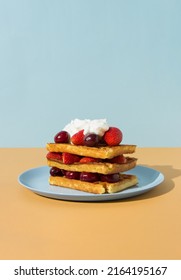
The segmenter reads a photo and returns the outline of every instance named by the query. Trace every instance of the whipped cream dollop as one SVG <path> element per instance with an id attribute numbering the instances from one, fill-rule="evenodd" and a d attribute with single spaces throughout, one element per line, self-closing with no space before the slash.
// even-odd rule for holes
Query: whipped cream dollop
<path id="1" fill-rule="evenodd" d="M 88 133 L 94 133 L 100 136 L 103 136 L 105 132 L 109 129 L 109 126 L 106 119 L 97 119 L 93 120 L 87 119 L 82 120 L 78 119 L 75 119 L 65 126 L 63 130 L 66 131 L 72 136 L 76 133 L 80 131 L 80 130 L 84 130 L 84 135 L 86 135 Z"/>

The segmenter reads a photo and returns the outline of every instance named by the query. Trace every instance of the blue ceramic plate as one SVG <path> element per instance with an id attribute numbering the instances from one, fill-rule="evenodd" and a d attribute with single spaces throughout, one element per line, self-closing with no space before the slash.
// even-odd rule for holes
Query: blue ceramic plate
<path id="1" fill-rule="evenodd" d="M 139 183 L 136 185 L 123 191 L 111 194 L 93 194 L 75 190 L 66 188 L 53 186 L 49 185 L 48 181 L 49 175 L 49 166 L 44 166 L 28 170 L 24 172 L 20 175 L 18 179 L 19 183 L 28 189 L 39 195 L 45 196 L 46 197 L 64 200 L 77 201 L 105 201 L 112 200 L 123 199 L 139 195 L 149 191 L 155 187 L 162 182 L 164 178 L 163 174 L 151 168 L 146 167 L 137 165 L 134 169 L 124 173 L 138 176 Z"/>
<path id="2" fill-rule="evenodd" d="M 48 181 L 49 175 L 49 166 L 43 166 L 27 170 L 20 175 L 18 179 L 19 183 L 28 189 L 32 191 L 37 194 L 48 197 L 53 198 L 65 200 L 80 201 L 102 201 L 109 200 L 122 199 L 142 194 L 149 191 L 161 183 L 164 179 L 163 174 L 154 169 L 139 165 L 129 171 L 125 172 L 127 174 L 137 175 L 139 183 L 131 188 L 116 193 L 110 194 L 93 194 L 75 190 L 66 188 L 53 186 L 49 185 Z"/>

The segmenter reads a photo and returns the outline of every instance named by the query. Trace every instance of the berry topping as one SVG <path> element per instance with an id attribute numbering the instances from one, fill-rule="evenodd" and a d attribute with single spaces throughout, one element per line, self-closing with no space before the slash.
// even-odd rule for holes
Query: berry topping
<path id="1" fill-rule="evenodd" d="M 80 130 L 80 131 L 74 134 L 71 138 L 71 142 L 75 145 L 83 145 L 84 143 L 84 130 Z"/>
<path id="2" fill-rule="evenodd" d="M 87 157 L 82 157 L 80 161 L 80 163 L 85 163 L 96 162 L 100 162 L 101 160 L 97 158 Z"/>
<path id="3" fill-rule="evenodd" d="M 80 172 L 67 171 L 65 175 L 66 178 L 71 179 L 75 179 L 79 180 L 80 176 Z"/>
<path id="4" fill-rule="evenodd" d="M 84 145 L 87 146 L 91 147 L 96 146 L 97 146 L 97 145 L 99 142 L 99 135 L 98 135 L 94 133 L 87 133 L 84 138 Z"/>
<path id="5" fill-rule="evenodd" d="M 63 176 L 65 176 L 67 171 L 63 169 L 61 169 Z"/>
<path id="6" fill-rule="evenodd" d="M 61 131 L 55 135 L 54 139 L 55 143 L 69 143 L 70 139 L 70 136 L 68 132 L 66 131 Z"/>
<path id="7" fill-rule="evenodd" d="M 56 167 L 52 167 L 50 170 L 50 175 L 53 176 L 63 176 L 63 175 L 62 171 L 58 168 Z"/>
<path id="8" fill-rule="evenodd" d="M 90 182 L 94 182 L 99 181 L 99 175 L 96 173 L 85 172 L 81 172 L 80 176 L 80 180 L 83 181 Z"/>
<path id="9" fill-rule="evenodd" d="M 124 155 L 120 155 L 118 156 L 117 156 L 109 160 L 109 162 L 114 163 L 123 164 L 127 162 L 126 156 L 125 158 Z"/>
<path id="10" fill-rule="evenodd" d="M 119 145 L 121 143 L 123 136 L 122 131 L 118 128 L 114 127 L 110 127 L 108 131 L 105 132 L 104 137 L 103 137 L 105 141 L 108 144 L 106 145 L 112 146 Z"/>
<path id="11" fill-rule="evenodd" d="M 101 177 L 101 181 L 105 182 L 114 183 L 120 181 L 120 174 L 119 173 L 115 173 L 113 174 L 108 174 L 106 175 L 102 174 Z"/>
<path id="12" fill-rule="evenodd" d="M 79 162 L 81 158 L 81 157 L 77 155 L 64 152 L 63 154 L 62 152 L 62 157 L 64 165 L 65 164 L 72 164 L 76 162 Z"/>
<path id="13" fill-rule="evenodd" d="M 49 152 L 46 156 L 47 159 L 52 160 L 58 160 L 62 161 L 62 154 L 57 152 Z"/>

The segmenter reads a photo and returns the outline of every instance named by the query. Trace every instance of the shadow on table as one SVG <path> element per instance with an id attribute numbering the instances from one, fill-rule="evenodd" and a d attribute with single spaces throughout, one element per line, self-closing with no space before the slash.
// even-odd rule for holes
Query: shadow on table
<path id="1" fill-rule="evenodd" d="M 181 176 L 181 169 L 174 169 L 172 166 L 168 165 L 153 165 L 155 166 L 145 165 L 143 163 L 143 166 L 145 166 L 149 168 L 152 168 L 164 174 L 164 181 L 155 188 L 141 195 L 128 198 L 121 200 L 115 200 L 115 202 L 120 202 L 120 201 L 124 202 L 140 200 L 144 199 L 148 199 L 163 195 L 173 190 L 173 189 L 175 185 L 173 179 L 177 177 Z"/>

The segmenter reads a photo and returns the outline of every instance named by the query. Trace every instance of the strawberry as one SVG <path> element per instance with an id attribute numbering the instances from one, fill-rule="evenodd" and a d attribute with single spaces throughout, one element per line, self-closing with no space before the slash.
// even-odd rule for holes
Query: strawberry
<path id="1" fill-rule="evenodd" d="M 122 131 L 118 128 L 114 127 L 110 127 L 108 131 L 106 131 L 103 137 L 103 138 L 107 145 L 112 146 L 114 146 L 119 145 L 122 140 L 123 136 Z"/>
<path id="2" fill-rule="evenodd" d="M 80 130 L 80 131 L 74 134 L 71 138 L 71 142 L 75 145 L 83 145 L 84 135 L 84 130 Z"/>
<path id="3" fill-rule="evenodd" d="M 79 162 L 81 157 L 77 155 L 64 152 L 63 154 L 62 152 L 62 157 L 64 165 L 65 164 L 72 164 L 76 162 Z"/>
<path id="4" fill-rule="evenodd" d="M 52 160 L 58 160 L 62 161 L 62 153 L 54 152 L 49 152 L 46 156 L 47 159 Z"/>
<path id="5" fill-rule="evenodd" d="M 126 156 L 125 158 L 124 155 L 120 155 L 118 156 L 117 156 L 109 160 L 109 162 L 114 163 L 123 164 L 127 162 Z"/>
<path id="6" fill-rule="evenodd" d="M 84 163 L 95 162 L 100 162 L 100 159 L 89 157 L 82 157 L 80 161 L 80 163 Z"/>

